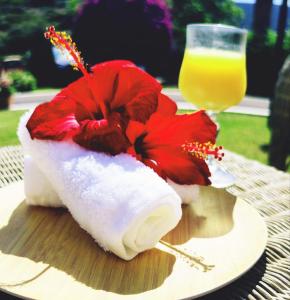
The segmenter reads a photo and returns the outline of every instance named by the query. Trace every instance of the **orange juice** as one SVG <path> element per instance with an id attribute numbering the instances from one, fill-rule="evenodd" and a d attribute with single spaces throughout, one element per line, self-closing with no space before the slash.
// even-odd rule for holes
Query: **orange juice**
<path id="1" fill-rule="evenodd" d="M 179 88 L 182 94 L 187 101 L 191 102 L 200 108 L 211 110 L 217 112 L 222 111 L 240 102 L 245 94 L 246 88 L 246 77 L 245 54 L 238 52 L 217 49 L 197 48 L 185 49 L 184 57 L 179 77 Z"/>

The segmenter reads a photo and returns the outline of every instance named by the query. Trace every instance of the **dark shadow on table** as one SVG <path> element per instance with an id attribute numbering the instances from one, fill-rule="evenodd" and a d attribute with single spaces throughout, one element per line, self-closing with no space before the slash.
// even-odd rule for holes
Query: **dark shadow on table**
<path id="1" fill-rule="evenodd" d="M 0 299 L 3 300 L 13 300 L 22 299 L 15 296 L 13 296 L 11 295 L 0 291 Z"/>
<path id="2" fill-rule="evenodd" d="M 266 270 L 266 253 L 264 253 L 257 263 L 245 274 L 240 278 L 232 283 L 217 291 L 205 296 L 197 298 L 200 300 L 224 300 L 243 299 L 247 299 L 249 294 L 252 294 L 252 292 L 262 279 Z M 15 300 L 20 299 L 0 292 L 0 299 L 7 300 Z"/>
<path id="3" fill-rule="evenodd" d="M 181 220 L 177 226 L 161 240 L 174 245 L 179 245 L 183 244 L 192 238 L 212 238 L 222 236 L 230 232 L 234 226 L 233 215 L 233 211 L 236 201 L 236 197 L 222 189 L 217 189 L 210 187 L 202 187 L 200 190 L 200 195 L 191 205 L 183 205 L 183 215 Z"/>
<path id="4" fill-rule="evenodd" d="M 36 262 L 41 262 L 55 268 L 65 272 L 73 277 L 78 281 L 96 290 L 104 290 L 110 292 L 122 294 L 133 294 L 140 293 L 154 289 L 160 286 L 171 273 L 175 262 L 175 256 L 157 249 L 153 249 L 140 254 L 134 259 L 127 262 L 111 254 L 104 252 L 94 241 L 73 219 L 67 210 L 63 209 L 55 209 L 39 207 L 29 207 L 23 201 L 14 211 L 9 221 L 8 225 L 0 230 L 0 250 L 5 253 L 21 257 L 25 257 Z M 27 275 L 24 282 L 18 284 L 24 284 L 37 278 L 37 274 Z M 103 273 L 99 274 L 95 273 L 96 268 L 101 268 Z M 159 275 L 154 277 L 154 280 L 149 280 L 152 273 Z M 112 268 L 118 271 L 112 273 Z M 114 287 L 111 282 L 115 282 Z M 116 282 L 120 282 L 119 286 Z"/>

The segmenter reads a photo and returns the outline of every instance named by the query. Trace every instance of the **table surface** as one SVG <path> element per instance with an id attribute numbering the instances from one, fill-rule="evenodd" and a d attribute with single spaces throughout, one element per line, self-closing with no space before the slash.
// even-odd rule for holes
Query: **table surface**
<path id="1" fill-rule="evenodd" d="M 289 242 L 290 238 L 289 226 L 290 190 L 290 175 L 273 168 L 245 158 L 232 152 L 226 151 L 226 155 L 222 163 L 224 167 L 237 177 L 236 184 L 228 189 L 229 192 L 242 198 L 257 209 L 266 222 L 269 236 L 266 250 L 254 267 L 239 279 L 227 286 L 209 295 L 205 296 L 199 299 L 290 299 L 290 286 L 289 282 L 290 276 L 290 246 Z M 17 181 L 23 179 L 23 154 L 20 146 L 0 147 L 0 188 Z M 17 299 L 17 298 L 0 292 L 0 299 Z"/>

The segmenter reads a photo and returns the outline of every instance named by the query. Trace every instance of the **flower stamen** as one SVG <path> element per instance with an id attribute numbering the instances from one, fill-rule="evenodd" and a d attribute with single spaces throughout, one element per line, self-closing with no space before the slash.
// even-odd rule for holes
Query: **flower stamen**
<path id="1" fill-rule="evenodd" d="M 182 145 L 183 150 L 197 158 L 202 159 L 204 160 L 208 158 L 208 156 L 212 156 L 216 159 L 220 161 L 221 161 L 224 156 L 224 153 L 220 151 L 224 148 L 221 146 L 216 146 L 216 145 L 211 143 L 211 142 L 202 143 L 196 142 L 190 142 Z"/>
<path id="2" fill-rule="evenodd" d="M 56 32 L 54 26 L 50 26 L 44 34 L 45 38 L 50 40 L 51 44 L 57 48 L 65 55 L 68 60 L 72 65 L 74 70 L 80 70 L 86 78 L 90 75 L 89 74 L 84 66 L 84 63 L 79 51 L 78 50 L 75 43 L 72 40 L 71 36 L 69 35 L 65 32 Z M 67 54 L 71 55 L 73 59 L 73 61 L 67 57 Z"/>
<path id="3" fill-rule="evenodd" d="M 61 51 L 72 65 L 73 69 L 81 71 L 86 79 L 93 96 L 100 106 L 104 118 L 107 118 L 107 109 L 105 104 L 103 101 L 99 101 L 95 95 L 95 90 L 94 83 L 90 75 L 84 66 L 84 62 L 82 58 L 80 53 L 77 48 L 75 42 L 73 42 L 71 36 L 65 32 L 61 32 L 55 31 L 55 26 L 49 26 L 44 34 L 45 39 L 49 39 L 53 46 L 54 46 Z M 67 56 L 70 55 L 73 61 Z"/>

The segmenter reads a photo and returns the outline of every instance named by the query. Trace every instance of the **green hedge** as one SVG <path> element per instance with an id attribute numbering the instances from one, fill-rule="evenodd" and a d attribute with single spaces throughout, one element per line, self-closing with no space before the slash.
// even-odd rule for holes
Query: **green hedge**
<path id="1" fill-rule="evenodd" d="M 19 92 L 35 90 L 37 87 L 37 81 L 36 79 L 30 72 L 21 70 L 17 70 L 13 71 L 9 71 L 8 75 L 10 78 L 12 82 L 12 87 L 14 90 L 15 91 L 19 91 Z"/>

